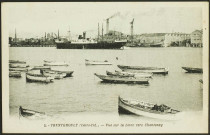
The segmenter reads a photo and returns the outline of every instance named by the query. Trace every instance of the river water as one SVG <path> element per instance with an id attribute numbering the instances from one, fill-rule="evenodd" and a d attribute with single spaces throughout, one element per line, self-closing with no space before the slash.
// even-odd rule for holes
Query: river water
<path id="1" fill-rule="evenodd" d="M 28 47 L 13 47 L 9 47 L 9 55 L 10 59 L 21 60 L 25 61 L 31 66 L 43 65 L 43 60 L 65 61 L 70 65 L 68 68 L 74 71 L 73 77 L 53 81 L 55 82 L 47 84 L 39 83 L 27 83 L 24 72 L 22 73 L 22 77 L 18 79 L 14 78 L 9 78 L 9 107 L 11 116 L 18 116 L 18 110 L 19 106 L 29 109 L 40 111 L 51 115 L 60 117 L 64 115 L 89 114 L 111 114 L 118 115 L 118 97 L 119 95 L 126 98 L 131 98 L 158 104 L 165 104 L 173 108 L 183 111 L 202 111 L 203 92 L 198 79 L 202 79 L 202 74 L 187 74 L 181 67 L 185 66 L 194 67 L 202 67 L 202 48 L 175 48 L 132 48 L 121 50 L 89 50 L 57 49 L 53 47 L 37 47 L 32 48 Z M 149 66 L 168 67 L 169 69 L 169 74 L 165 76 L 163 75 L 154 75 L 148 85 L 130 84 L 116 84 L 102 83 L 100 79 L 95 76 L 94 73 L 105 74 L 107 69 L 109 71 L 120 70 L 117 66 L 118 64 L 129 65 Z M 94 66 L 85 66 L 85 59 L 96 60 L 107 60 L 114 65 Z"/>

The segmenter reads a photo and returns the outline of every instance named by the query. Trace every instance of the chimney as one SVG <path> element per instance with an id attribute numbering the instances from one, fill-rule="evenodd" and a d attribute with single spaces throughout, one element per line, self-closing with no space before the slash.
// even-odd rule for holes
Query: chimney
<path id="1" fill-rule="evenodd" d="M 46 40 L 46 31 L 45 33 L 45 42 Z"/>
<path id="2" fill-rule="evenodd" d="M 109 19 L 110 18 L 106 19 L 106 33 L 110 32 L 109 31 Z"/>
<path id="3" fill-rule="evenodd" d="M 86 32 L 84 30 L 83 35 L 83 39 L 86 39 Z"/>

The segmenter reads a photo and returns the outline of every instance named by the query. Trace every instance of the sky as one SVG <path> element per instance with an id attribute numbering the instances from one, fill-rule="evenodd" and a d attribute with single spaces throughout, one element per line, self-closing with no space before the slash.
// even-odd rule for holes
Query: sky
<path id="1" fill-rule="evenodd" d="M 22 38 L 39 37 L 43 37 L 45 32 L 50 33 L 57 33 L 58 28 L 61 36 L 66 36 L 69 29 L 71 30 L 71 35 L 75 35 L 82 34 L 83 31 L 87 31 L 87 35 L 92 36 L 97 34 L 98 24 L 99 22 L 100 30 L 103 23 L 104 33 L 106 32 L 106 23 L 105 19 L 110 17 L 115 14 L 119 12 L 118 15 L 110 19 L 109 28 L 110 30 L 114 30 L 122 32 L 126 34 L 130 34 L 130 23 L 134 17 L 134 34 L 149 33 L 166 33 L 177 32 L 190 33 L 197 29 L 202 29 L 202 8 L 198 6 L 182 6 L 178 6 L 172 3 L 168 5 L 164 3 L 160 3 L 156 4 L 152 3 L 124 2 L 118 3 L 120 2 L 79 2 L 81 3 L 74 2 L 62 3 L 64 2 L 57 3 L 53 2 L 49 3 L 40 3 L 36 2 L 26 3 L 23 2 L 19 3 L 7 3 L 4 5 L 6 8 L 7 18 L 6 20 L 9 27 L 9 36 L 14 37 L 15 29 L 16 29 L 18 37 Z"/>

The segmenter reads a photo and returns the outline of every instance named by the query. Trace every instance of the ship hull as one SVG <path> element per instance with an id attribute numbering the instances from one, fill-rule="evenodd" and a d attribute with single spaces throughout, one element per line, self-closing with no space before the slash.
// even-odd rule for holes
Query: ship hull
<path id="1" fill-rule="evenodd" d="M 56 43 L 57 50 L 58 49 L 119 49 L 125 45 L 127 43 L 125 42 L 119 42 L 109 43 L 105 42 L 97 43 L 91 43 L 81 44 L 77 44 L 68 42 L 66 43 Z"/>

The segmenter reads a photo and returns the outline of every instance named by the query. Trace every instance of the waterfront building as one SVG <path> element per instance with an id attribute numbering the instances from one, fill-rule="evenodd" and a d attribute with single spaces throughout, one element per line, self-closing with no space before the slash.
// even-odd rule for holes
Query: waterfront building
<path id="1" fill-rule="evenodd" d="M 135 37 L 138 42 L 139 39 L 140 44 L 145 44 L 145 45 L 149 44 L 158 43 L 162 42 L 162 43 L 164 47 L 175 46 L 186 46 L 187 43 L 190 42 L 190 34 L 182 33 L 149 33 L 147 34 L 142 34 L 138 36 L 135 36 Z"/>
<path id="2" fill-rule="evenodd" d="M 202 47 L 203 45 L 202 41 L 203 42 L 202 38 L 203 36 L 203 31 L 201 30 L 196 30 L 192 32 L 190 36 L 191 38 L 191 46 L 194 47 Z"/>

